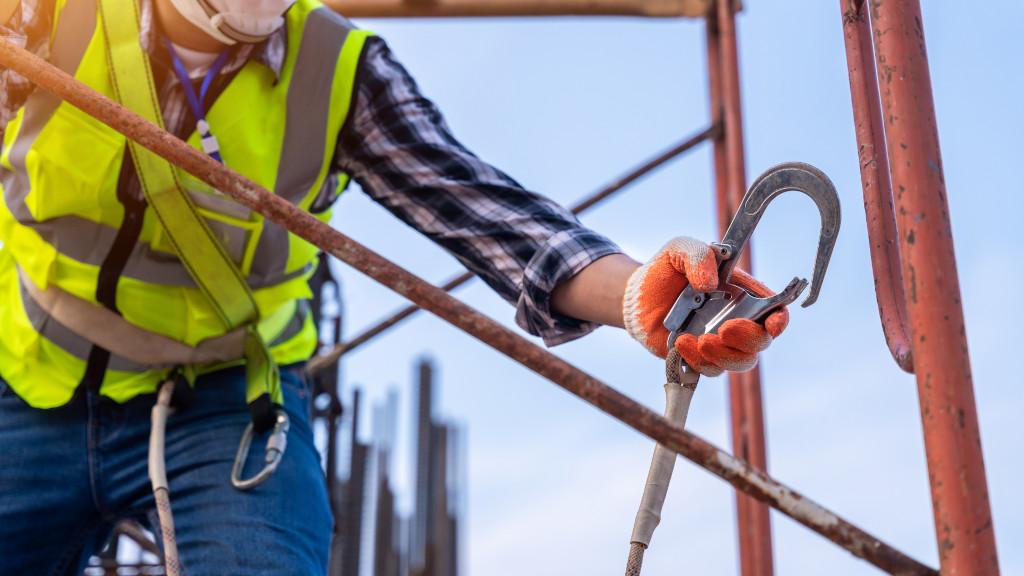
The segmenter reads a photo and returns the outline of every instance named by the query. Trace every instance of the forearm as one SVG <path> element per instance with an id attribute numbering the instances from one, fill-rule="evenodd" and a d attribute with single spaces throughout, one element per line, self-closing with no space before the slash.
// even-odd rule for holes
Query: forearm
<path id="1" fill-rule="evenodd" d="M 596 260 L 570 279 L 560 284 L 552 291 L 551 306 L 556 312 L 582 320 L 624 328 L 622 306 L 624 291 L 630 276 L 641 264 L 623 254 L 612 254 Z"/>
<path id="2" fill-rule="evenodd" d="M 549 346 L 568 341 L 594 330 L 599 324 L 555 311 L 551 305 L 551 292 L 599 259 L 622 251 L 605 237 L 582 226 L 571 213 L 546 198 L 522 188 L 514 180 L 465 149 L 451 133 L 436 107 L 420 93 L 414 82 L 379 39 L 369 44 L 362 65 L 354 114 L 339 138 L 337 166 L 357 180 L 363 191 L 398 217 L 448 250 L 504 298 L 517 306 L 516 322 L 528 332 L 542 337 Z M 599 317 L 615 323 L 619 312 L 604 312 Z M 607 302 L 621 298 L 621 285 L 618 296 L 606 298 Z M 580 310 L 587 316 L 594 311 Z"/>

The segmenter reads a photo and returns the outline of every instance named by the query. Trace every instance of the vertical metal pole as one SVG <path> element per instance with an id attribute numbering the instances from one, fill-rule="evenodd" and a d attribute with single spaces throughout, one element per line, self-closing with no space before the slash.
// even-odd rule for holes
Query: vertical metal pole
<path id="1" fill-rule="evenodd" d="M 410 553 L 410 573 L 422 575 L 429 569 L 427 551 L 431 526 L 430 517 L 431 480 L 430 469 L 432 438 L 432 364 L 426 360 L 421 360 L 419 365 L 417 426 L 416 486 L 414 522 L 412 528 L 413 547 Z"/>
<path id="2" fill-rule="evenodd" d="M 358 421 L 360 405 L 360 390 L 353 390 L 353 407 L 350 476 L 347 484 L 346 497 L 346 511 L 343 520 L 346 526 L 345 532 L 343 536 L 345 542 L 341 560 L 341 576 L 358 576 L 360 567 L 361 543 L 363 520 L 363 504 L 365 496 L 365 481 L 368 447 L 358 441 Z"/>
<path id="3" fill-rule="evenodd" d="M 903 291 L 902 262 L 893 203 L 889 162 L 886 148 L 871 30 L 864 0 L 840 0 L 842 14 L 858 152 L 876 295 L 884 336 L 894 359 L 903 370 L 913 373 L 913 361 L 910 342 L 906 297 Z"/>
<path id="4" fill-rule="evenodd" d="M 724 126 L 724 103 L 722 95 L 722 70 L 720 40 L 716 15 L 712 12 L 706 18 L 709 92 L 711 119 L 713 125 Z M 722 231 L 726 230 L 731 218 L 730 214 L 735 212 L 735 207 L 731 205 L 728 193 L 728 171 L 725 141 L 725 132 L 723 128 L 713 140 L 714 178 L 715 185 L 718 229 Z"/>
<path id="5" fill-rule="evenodd" d="M 709 48 L 709 58 L 719 59 L 718 81 L 725 128 L 723 142 L 716 141 L 716 177 L 718 181 L 719 219 L 721 230 L 732 217 L 744 194 L 746 186 L 736 30 L 734 3 L 730 0 L 718 0 L 716 6 L 718 50 L 713 56 Z M 743 374 L 729 373 L 729 390 L 734 454 L 761 470 L 766 470 L 766 455 L 760 372 L 756 368 Z M 737 511 L 741 572 L 742 576 L 771 576 L 773 572 L 771 531 L 768 507 L 744 494 L 737 493 Z M 751 249 L 749 245 L 737 265 L 752 273 Z M 725 196 L 726 202 L 722 202 L 721 176 L 723 171 L 720 152 L 724 148 Z"/>
<path id="6" fill-rule="evenodd" d="M 430 501 L 430 506 L 432 510 L 431 521 L 431 533 L 428 542 L 428 561 L 430 565 L 429 576 L 450 576 L 450 568 L 448 564 L 448 552 L 450 544 L 448 537 L 450 532 L 448 510 L 447 466 L 448 450 L 448 429 L 446 425 L 433 425 L 431 460 L 432 491 Z"/>
<path id="7" fill-rule="evenodd" d="M 448 427 L 449 439 L 449 453 L 447 474 L 450 497 L 448 510 L 449 522 L 449 544 L 447 553 L 449 566 L 449 576 L 458 576 L 460 569 L 459 555 L 461 548 L 459 538 L 464 507 L 464 499 L 465 481 L 463 476 L 465 459 L 464 452 L 464 430 L 452 424 Z"/>
<path id="8" fill-rule="evenodd" d="M 990 576 L 999 572 L 965 330 L 941 158 L 919 0 L 873 0 L 870 4 L 879 80 L 896 208 L 914 356 L 941 571 L 944 575 Z"/>

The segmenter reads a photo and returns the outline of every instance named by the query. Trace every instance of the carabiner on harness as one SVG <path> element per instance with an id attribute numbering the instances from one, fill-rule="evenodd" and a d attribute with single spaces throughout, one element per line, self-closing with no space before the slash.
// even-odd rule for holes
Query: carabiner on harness
<path id="1" fill-rule="evenodd" d="M 231 474 L 231 482 L 236 489 L 245 490 L 255 487 L 267 480 L 276 470 L 282 459 L 287 443 L 287 434 L 290 426 L 288 416 L 282 408 L 275 408 L 276 420 L 271 434 L 267 441 L 264 466 L 255 476 L 242 480 L 241 475 L 244 468 L 254 432 L 252 421 L 248 424 L 241 440 Z"/>

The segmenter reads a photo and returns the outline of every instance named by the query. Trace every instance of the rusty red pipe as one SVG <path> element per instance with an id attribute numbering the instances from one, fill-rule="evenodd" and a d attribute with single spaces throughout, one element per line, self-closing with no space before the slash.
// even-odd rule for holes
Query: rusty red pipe
<path id="1" fill-rule="evenodd" d="M 741 202 L 746 190 L 737 38 L 735 24 L 735 6 L 733 0 L 717 0 L 714 18 L 717 46 L 714 57 L 718 66 L 717 79 L 725 130 L 720 144 L 725 153 L 715 156 L 716 163 L 724 161 L 724 169 L 716 168 L 716 177 L 725 176 L 725 202 L 718 202 L 720 229 L 723 233 Z M 766 446 L 760 370 L 756 367 L 745 373 L 729 373 L 729 391 L 732 438 L 734 454 L 762 470 L 767 470 Z M 743 494 L 736 495 L 741 576 L 772 576 L 774 571 L 770 517 L 768 508 Z M 749 244 L 737 263 L 740 268 L 752 272 L 752 250 Z"/>
<path id="2" fill-rule="evenodd" d="M 713 122 L 722 123 L 725 115 L 725 104 L 722 94 L 722 77 L 721 40 L 717 24 L 717 16 L 713 13 L 706 18 L 709 97 Z M 714 140 L 713 152 L 716 216 L 719 232 L 727 229 L 736 208 L 729 193 L 729 171 L 725 132 Z M 751 552 L 752 542 L 750 527 L 754 525 L 750 515 L 754 501 L 742 494 L 736 494 L 737 539 L 740 571 L 741 576 L 748 576 L 752 570 Z M 742 456 L 747 452 L 742 445 L 742 440 L 745 436 L 739 423 L 742 419 L 742 398 L 737 396 L 740 384 L 730 381 L 729 392 L 730 419 L 734 453 Z"/>
<path id="3" fill-rule="evenodd" d="M 864 200 L 876 297 L 884 336 L 892 356 L 900 368 L 913 374 L 913 357 L 909 339 L 909 321 L 907 313 L 899 243 L 880 103 L 870 25 L 862 0 L 840 0 L 843 10 L 843 23 Z"/>
<path id="4" fill-rule="evenodd" d="M 370 250 L 298 208 L 195 149 L 0 36 L 0 65 L 9 67 L 43 89 L 77 107 L 260 214 L 310 242 L 387 287 L 490 346 L 641 433 L 661 443 L 744 492 L 769 505 L 888 573 L 933 576 L 936 572 L 877 539 L 838 516 L 708 442 L 696 436 L 463 303 Z"/>
<path id="5" fill-rule="evenodd" d="M 919 0 L 872 0 L 869 5 L 893 188 L 914 357 L 941 572 L 947 575 L 993 576 L 999 574 L 995 542 L 954 248 Z"/>
<path id="6" fill-rule="evenodd" d="M 713 122 L 722 122 L 725 115 L 725 105 L 722 95 L 722 78 L 721 41 L 717 23 L 717 17 L 710 13 L 707 22 L 707 44 L 709 97 Z M 729 171 L 725 132 L 714 140 L 713 152 L 716 216 L 719 232 L 727 229 L 736 208 L 729 192 Z M 756 502 L 742 494 L 736 494 L 737 541 L 739 553 L 740 576 L 748 576 L 752 571 L 751 551 L 753 543 L 750 527 L 754 525 L 751 516 L 752 507 Z M 748 452 L 743 445 L 742 440 L 745 436 L 741 423 L 743 419 L 743 403 L 739 393 L 741 384 L 730 379 L 728 391 L 730 412 L 730 431 L 733 442 L 734 453 L 742 457 Z"/>

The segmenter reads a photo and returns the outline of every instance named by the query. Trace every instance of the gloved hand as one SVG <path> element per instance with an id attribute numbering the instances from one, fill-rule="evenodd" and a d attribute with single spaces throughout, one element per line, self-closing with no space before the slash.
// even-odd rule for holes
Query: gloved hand
<path id="1" fill-rule="evenodd" d="M 663 325 L 663 320 L 681 292 L 691 283 L 697 292 L 705 293 L 715 290 L 719 283 L 717 270 L 718 264 L 708 245 L 692 238 L 679 237 L 670 241 L 648 262 L 636 270 L 630 278 L 624 294 L 623 309 L 625 325 L 630 334 L 653 353 L 662 358 L 666 357 L 669 332 Z M 751 320 L 738 318 L 724 322 L 716 334 L 705 334 L 698 337 L 685 334 L 676 339 L 675 347 L 687 364 L 704 376 L 717 376 L 726 370 L 738 372 L 750 370 L 756 365 L 757 353 L 767 348 L 775 337 L 779 336 L 788 324 L 789 316 L 787 308 L 782 308 L 768 316 L 763 326 Z M 771 290 L 741 270 L 734 269 L 730 282 L 762 298 L 772 296 Z"/>

